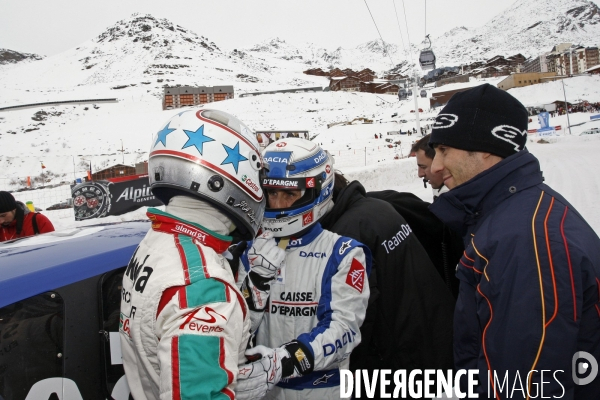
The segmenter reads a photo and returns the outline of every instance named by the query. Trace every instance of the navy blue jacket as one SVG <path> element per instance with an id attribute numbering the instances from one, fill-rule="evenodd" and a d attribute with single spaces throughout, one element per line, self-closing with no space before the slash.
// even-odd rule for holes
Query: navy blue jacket
<path id="1" fill-rule="evenodd" d="M 577 351 L 585 351 L 600 361 L 600 239 L 577 211 L 559 194 L 544 184 L 538 160 L 524 149 L 444 194 L 429 209 L 445 223 L 462 234 L 466 250 L 457 268 L 460 288 L 454 319 L 454 359 L 456 369 L 479 369 L 480 384 L 477 389 L 480 398 L 488 398 L 488 385 L 491 393 L 494 386 L 502 393 L 494 398 L 507 398 L 516 382 L 517 390 L 511 398 L 524 398 L 517 379 L 523 383 L 523 390 L 529 388 L 532 397 L 556 396 L 565 399 L 597 399 L 600 395 L 600 376 L 587 386 L 575 385 L 572 375 L 572 358 Z M 489 379 L 488 369 L 496 372 L 500 386 Z M 508 379 L 500 389 L 506 373 Z M 539 390 L 543 380 L 543 396 Z"/>

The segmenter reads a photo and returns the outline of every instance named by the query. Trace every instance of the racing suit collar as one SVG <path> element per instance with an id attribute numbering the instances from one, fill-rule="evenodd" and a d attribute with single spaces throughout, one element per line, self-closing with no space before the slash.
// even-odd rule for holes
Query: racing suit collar
<path id="1" fill-rule="evenodd" d="M 320 235 L 323 229 L 318 221 L 313 227 L 306 232 L 306 233 L 299 237 L 290 237 L 289 242 L 286 249 L 295 248 L 305 246 L 309 244 L 313 241 Z M 281 238 L 276 238 L 278 244 Z"/>
<path id="2" fill-rule="evenodd" d="M 231 220 L 222 213 L 205 201 L 187 196 L 175 196 L 170 199 L 169 203 L 165 208 L 165 212 L 187 222 L 198 224 L 220 235 L 228 235 L 236 228 Z"/>
<path id="3" fill-rule="evenodd" d="M 219 254 L 223 253 L 228 248 L 232 241 L 232 237 L 219 234 L 199 224 L 181 219 L 176 216 L 162 211 L 155 208 L 149 208 L 147 214 L 152 223 L 152 230 L 160 232 L 182 235 L 191 237 L 197 240 L 202 244 L 213 249 Z"/>

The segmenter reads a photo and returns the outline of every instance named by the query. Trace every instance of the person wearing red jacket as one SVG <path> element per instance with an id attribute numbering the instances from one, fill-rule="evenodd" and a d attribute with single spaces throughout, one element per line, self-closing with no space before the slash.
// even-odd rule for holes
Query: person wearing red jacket
<path id="1" fill-rule="evenodd" d="M 22 202 L 17 202 L 10 192 L 0 191 L 0 242 L 35 235 L 39 233 L 45 233 L 55 231 L 54 227 L 50 220 L 44 215 L 30 211 Z"/>

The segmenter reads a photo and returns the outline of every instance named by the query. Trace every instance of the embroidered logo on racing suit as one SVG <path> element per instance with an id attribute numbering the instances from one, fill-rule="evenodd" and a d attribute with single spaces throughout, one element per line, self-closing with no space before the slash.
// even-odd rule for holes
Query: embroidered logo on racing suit
<path id="1" fill-rule="evenodd" d="M 346 278 L 346 283 L 361 293 L 362 293 L 364 284 L 364 280 L 365 270 L 362 264 L 357 260 L 353 258 L 350 269 Z"/>
<path id="2" fill-rule="evenodd" d="M 181 330 L 186 329 L 204 333 L 223 332 L 224 328 L 218 325 L 224 324 L 224 321 L 228 321 L 226 317 L 218 313 L 212 307 L 203 306 L 184 315 L 186 318 L 184 323 L 180 327 Z"/>
<path id="3" fill-rule="evenodd" d="M 346 251 L 346 250 L 350 248 L 351 246 L 350 247 L 351 240 L 349 240 L 345 242 L 342 242 L 342 244 L 338 252 L 340 254 L 338 255 L 343 255 Z"/>

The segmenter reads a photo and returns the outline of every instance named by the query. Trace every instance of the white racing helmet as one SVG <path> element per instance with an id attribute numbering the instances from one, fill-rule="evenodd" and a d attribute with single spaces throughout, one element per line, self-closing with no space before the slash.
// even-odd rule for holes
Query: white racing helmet
<path id="1" fill-rule="evenodd" d="M 315 143 L 304 139 L 296 138 L 287 138 L 282 140 L 274 142 L 264 149 L 263 154 L 266 166 L 261 175 L 261 187 L 266 191 L 270 189 L 293 190 L 299 190 L 303 192 L 303 196 L 290 207 L 283 209 L 271 209 L 267 204 L 262 229 L 272 231 L 275 237 L 301 236 L 302 233 L 313 225 L 330 210 L 333 204 L 332 199 L 334 180 L 333 157 Z"/>
<path id="2" fill-rule="evenodd" d="M 208 202 L 232 219 L 244 239 L 251 240 L 256 234 L 261 225 L 265 204 L 265 198 L 261 187 L 259 173 L 264 165 L 254 133 L 237 118 L 222 111 L 206 109 L 184 111 L 172 117 L 154 137 L 150 151 L 148 168 L 150 185 L 154 195 L 167 205 L 172 196 L 183 195 L 195 197 Z"/>

